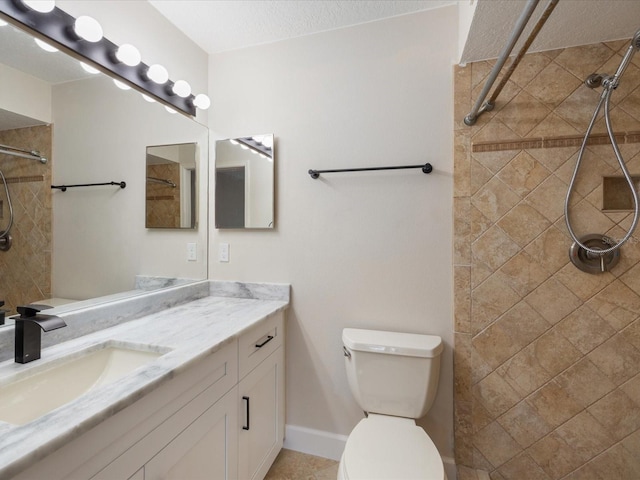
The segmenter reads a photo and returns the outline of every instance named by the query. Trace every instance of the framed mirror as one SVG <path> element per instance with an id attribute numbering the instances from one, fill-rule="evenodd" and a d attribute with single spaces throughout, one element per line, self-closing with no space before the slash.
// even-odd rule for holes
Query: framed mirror
<path id="1" fill-rule="evenodd" d="M 150 146 L 146 147 L 146 189 L 145 193 L 146 211 L 146 228 L 175 228 L 192 229 L 196 228 L 197 210 L 197 179 L 198 147 L 196 143 Z"/>
<path id="2" fill-rule="evenodd" d="M 274 167 L 275 151 L 273 133 L 216 141 L 215 179 L 215 226 L 219 229 L 274 229 Z"/>

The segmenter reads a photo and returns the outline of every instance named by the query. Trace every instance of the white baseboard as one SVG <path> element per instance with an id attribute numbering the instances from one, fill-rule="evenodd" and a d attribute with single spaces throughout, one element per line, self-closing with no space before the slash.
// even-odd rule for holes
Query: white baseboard
<path id="1" fill-rule="evenodd" d="M 292 425 L 285 425 L 285 431 L 284 448 L 295 451 L 334 460 L 339 461 L 342 455 L 348 436 Z M 457 476 L 456 467 L 454 459 L 449 457 L 443 457 L 442 459 L 448 480 L 456 480 Z"/>
<path id="2" fill-rule="evenodd" d="M 284 448 L 308 454 L 339 461 L 345 446 L 347 436 L 293 425 L 285 425 L 285 433 Z"/>

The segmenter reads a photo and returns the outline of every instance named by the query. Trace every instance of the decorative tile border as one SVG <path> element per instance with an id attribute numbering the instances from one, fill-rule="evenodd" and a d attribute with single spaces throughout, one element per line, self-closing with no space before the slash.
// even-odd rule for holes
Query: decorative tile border
<path id="1" fill-rule="evenodd" d="M 583 135 L 574 135 L 570 136 L 563 136 L 544 138 L 530 138 L 488 142 L 482 142 L 472 143 L 472 152 L 488 152 L 545 148 L 570 147 L 581 146 L 584 139 Z M 620 144 L 640 143 L 640 132 L 635 131 L 633 132 L 615 132 L 615 140 Z M 591 134 L 586 145 L 600 145 L 611 144 L 608 135 L 604 133 Z"/>
<path id="2" fill-rule="evenodd" d="M 18 183 L 39 182 L 43 182 L 44 180 L 44 175 L 33 175 L 31 176 L 9 177 L 6 178 L 7 183 Z"/>

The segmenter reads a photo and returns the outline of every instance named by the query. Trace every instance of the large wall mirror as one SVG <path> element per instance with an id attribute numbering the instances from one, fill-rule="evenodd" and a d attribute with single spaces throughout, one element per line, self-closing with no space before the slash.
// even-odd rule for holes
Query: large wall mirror
<path id="1" fill-rule="evenodd" d="M 47 163 L 0 153 L 0 170 L 5 176 L 13 207 L 12 246 L 8 251 L 0 251 L 0 298 L 12 314 L 17 305 L 43 301 L 70 303 L 127 292 L 141 294 L 140 276 L 199 280 L 207 278 L 207 201 L 208 128 L 181 114 L 169 114 L 160 103 L 149 103 L 135 90 L 120 90 L 107 75 L 87 73 L 77 60 L 59 51 L 47 52 L 38 47 L 30 34 L 10 25 L 0 26 L 0 79 L 0 144 L 38 151 L 48 159 Z M 145 229 L 147 181 L 146 163 L 147 146 L 189 145 L 191 161 L 183 167 L 191 205 L 183 205 L 191 217 L 184 220 L 191 227 L 175 229 Z M 7 227 L 11 211 L 3 184 L 0 179 L 0 232 Z M 102 183 L 126 181 L 126 188 L 107 186 L 53 190 L 50 185 Z M 196 259 L 187 256 L 187 246 L 196 248 Z"/>
<path id="2" fill-rule="evenodd" d="M 216 141 L 215 179 L 215 220 L 216 228 L 223 229 L 265 229 L 274 228 L 274 134 L 264 134 Z"/>
<path id="3" fill-rule="evenodd" d="M 198 145 L 194 143 L 150 146 L 146 150 L 146 228 L 182 228 L 191 229 L 196 228 L 197 208 L 197 179 Z"/>

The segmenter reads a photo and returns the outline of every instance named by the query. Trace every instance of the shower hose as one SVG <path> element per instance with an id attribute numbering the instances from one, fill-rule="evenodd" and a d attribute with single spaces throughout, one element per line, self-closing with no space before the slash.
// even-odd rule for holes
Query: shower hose
<path id="1" fill-rule="evenodd" d="M 565 200 L 564 211 L 566 224 L 571 237 L 575 243 L 589 254 L 596 256 L 603 256 L 621 247 L 631 236 L 637 225 L 639 216 L 639 202 L 638 195 L 615 138 L 610 118 L 610 98 L 612 93 L 617 87 L 619 78 L 626 67 L 635 47 L 632 43 L 616 74 L 612 77 L 601 78 L 604 89 L 602 93 L 586 132 L 581 146 Z M 569 204 L 578 172 L 585 152 L 588 139 L 601 109 L 603 109 L 607 132 L 615 155 L 632 195 L 634 203 L 634 214 L 632 223 L 628 231 L 622 239 L 606 249 L 595 249 L 585 246 L 577 237 L 571 225 L 569 214 Z"/>
<path id="2" fill-rule="evenodd" d="M 4 231 L 0 232 L 0 239 L 5 238 L 9 233 L 12 226 L 14 214 L 13 216 L 13 210 L 10 196 L 6 179 L 1 170 L 0 172 L 0 176 L 3 182 L 10 214 L 9 222 L 7 227 Z"/>

